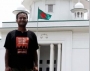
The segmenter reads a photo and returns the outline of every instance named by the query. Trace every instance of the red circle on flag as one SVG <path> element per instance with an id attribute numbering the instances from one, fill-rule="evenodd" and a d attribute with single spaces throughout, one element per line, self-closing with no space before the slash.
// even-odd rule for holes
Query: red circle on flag
<path id="1" fill-rule="evenodd" d="M 42 12 L 41 12 L 40 16 L 42 17 L 40 18 L 46 18 L 46 14 Z"/>

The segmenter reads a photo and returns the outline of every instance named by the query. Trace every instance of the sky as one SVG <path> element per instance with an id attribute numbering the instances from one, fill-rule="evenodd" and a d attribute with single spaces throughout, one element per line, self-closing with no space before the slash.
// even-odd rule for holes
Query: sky
<path id="1" fill-rule="evenodd" d="M 11 12 L 16 9 L 18 9 L 16 8 L 21 6 L 21 2 L 24 0 L 0 0 L 0 27 L 2 25 L 1 22 L 6 22 L 15 21 L 15 15 Z"/>
<path id="2" fill-rule="evenodd" d="M 15 15 L 11 12 L 21 5 L 21 2 L 24 0 L 0 0 L 1 2 L 0 3 L 1 7 L 0 5 L 0 10 L 2 14 L 0 14 L 2 17 L 3 18 L 0 18 L 1 19 L 3 20 L 1 21 L 14 21 L 15 19 L 14 20 L 15 16 L 14 18 Z"/>

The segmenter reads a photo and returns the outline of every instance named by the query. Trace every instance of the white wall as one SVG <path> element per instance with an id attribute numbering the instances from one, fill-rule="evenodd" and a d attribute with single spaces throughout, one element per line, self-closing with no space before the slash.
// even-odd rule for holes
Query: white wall
<path id="1" fill-rule="evenodd" d="M 89 32 L 74 32 L 73 35 L 73 48 L 77 48 L 81 49 L 85 48 L 83 49 L 88 48 L 89 48 Z"/>
<path id="2" fill-rule="evenodd" d="M 73 42 L 72 55 L 72 71 L 89 71 L 89 32 L 74 32 L 73 35 Z"/>
<path id="3" fill-rule="evenodd" d="M 72 15 L 71 11 L 70 11 L 73 6 L 72 0 L 50 0 L 52 1 L 48 0 L 50 1 L 42 0 L 44 1 L 39 1 L 32 4 L 31 7 L 32 7 L 31 16 L 30 20 L 35 20 L 33 21 L 37 20 L 38 7 L 45 12 L 52 15 L 51 19 L 49 20 L 69 20 L 73 19 L 72 16 Z M 53 12 L 52 13 L 48 13 L 48 6 L 47 5 L 49 4 L 54 4 L 53 7 Z"/>
<path id="4" fill-rule="evenodd" d="M 73 50 L 72 63 L 72 71 L 89 71 L 89 49 L 73 49 L 72 52 Z"/>
<path id="5" fill-rule="evenodd" d="M 5 61 L 4 63 L 5 57 L 5 48 L 3 47 L 4 45 L 5 40 L 7 32 L 3 33 L 1 33 L 2 40 L 1 38 L 0 43 L 0 71 L 5 71 Z"/>
<path id="6" fill-rule="evenodd" d="M 5 71 L 5 65 L 4 61 L 5 49 L 3 48 L 2 50 L 0 47 L 0 71 Z M 0 44 L 1 44 L 1 43 L 0 42 Z"/>
<path id="7" fill-rule="evenodd" d="M 5 43 L 6 36 L 8 32 L 1 32 L 1 35 L 2 39 L 0 41 L 0 45 L 1 45 L 0 49 L 1 49 L 5 48 L 3 47 L 4 45 L 4 41 Z"/>

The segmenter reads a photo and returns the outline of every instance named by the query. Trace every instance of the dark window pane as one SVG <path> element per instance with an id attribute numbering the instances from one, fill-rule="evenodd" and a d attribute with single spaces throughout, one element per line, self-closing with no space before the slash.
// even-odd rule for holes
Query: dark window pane
<path id="1" fill-rule="evenodd" d="M 50 64 L 50 60 L 47 60 L 47 64 Z"/>
<path id="2" fill-rule="evenodd" d="M 40 60 L 40 64 L 44 63 L 43 62 L 43 60 Z"/>
<path id="3" fill-rule="evenodd" d="M 54 71 L 56 71 L 56 68 L 54 68 Z"/>
<path id="4" fill-rule="evenodd" d="M 53 4 L 49 4 L 51 5 L 48 5 L 48 12 L 53 12 Z"/>
<path id="5" fill-rule="evenodd" d="M 54 64 L 56 64 L 56 60 L 54 60 Z"/>
<path id="6" fill-rule="evenodd" d="M 39 71 L 42 71 L 42 68 L 40 66 Z"/>
<path id="7" fill-rule="evenodd" d="M 49 67 L 48 68 L 47 66 L 46 71 L 49 71 Z"/>

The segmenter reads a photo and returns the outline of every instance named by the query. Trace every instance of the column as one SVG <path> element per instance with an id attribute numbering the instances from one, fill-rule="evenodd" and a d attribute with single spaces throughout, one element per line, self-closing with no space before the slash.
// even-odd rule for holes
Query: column
<path id="1" fill-rule="evenodd" d="M 58 50 L 57 59 L 57 71 L 61 71 L 61 44 L 59 42 L 58 46 Z"/>
<path id="2" fill-rule="evenodd" d="M 50 71 L 54 71 L 54 45 L 52 44 L 50 44 Z"/>
<path id="3" fill-rule="evenodd" d="M 0 41 L 2 39 L 1 32 L 0 33 Z"/>
<path id="4" fill-rule="evenodd" d="M 39 64 L 40 66 L 39 62 L 40 64 L 40 45 L 38 51 L 37 49 L 38 57 L 38 71 L 39 71 L 39 66 L 40 68 Z"/>

